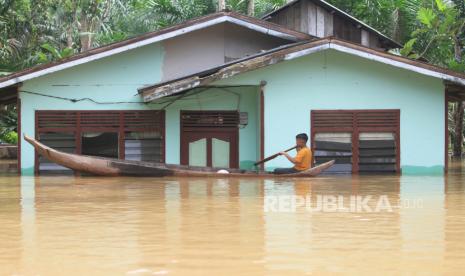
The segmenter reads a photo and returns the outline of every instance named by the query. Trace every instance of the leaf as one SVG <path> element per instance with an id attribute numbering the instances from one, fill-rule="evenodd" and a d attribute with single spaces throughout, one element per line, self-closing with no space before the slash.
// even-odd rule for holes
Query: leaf
<path id="1" fill-rule="evenodd" d="M 403 56 L 409 56 L 413 49 L 413 46 L 417 40 L 417 38 L 412 38 L 414 39 L 411 39 L 405 43 L 403 48 L 400 50 L 400 54 Z"/>
<path id="2" fill-rule="evenodd" d="M 427 29 L 421 28 L 420 29 L 416 29 L 416 30 L 412 32 L 411 36 L 414 37 L 416 37 L 420 35 L 420 34 L 427 33 L 428 31 Z"/>
<path id="3" fill-rule="evenodd" d="M 448 67 L 451 69 L 458 72 L 465 72 L 465 61 L 464 61 L 460 63 L 453 59 L 450 62 L 449 60 Z"/>
<path id="4" fill-rule="evenodd" d="M 419 54 L 415 53 L 411 53 L 413 54 L 409 54 L 408 57 L 408 58 L 412 59 L 416 59 L 420 58 Z"/>
<path id="5" fill-rule="evenodd" d="M 42 52 L 39 52 L 37 56 L 38 57 L 38 61 L 39 63 L 43 63 L 48 62 L 48 60 L 47 55 Z"/>
<path id="6" fill-rule="evenodd" d="M 428 8 L 420 8 L 420 9 L 418 12 L 417 17 L 420 21 L 422 23 L 430 28 L 432 27 L 432 24 L 436 16 L 432 10 Z"/>
<path id="7" fill-rule="evenodd" d="M 56 48 L 55 48 L 51 45 L 47 43 L 43 44 L 42 43 L 41 48 L 42 48 L 46 50 L 52 54 L 55 58 L 61 58 L 61 55 Z"/>
<path id="8" fill-rule="evenodd" d="M 445 3 L 444 4 L 443 0 L 435 0 L 436 4 L 437 7 L 439 11 L 443 12 L 445 11 L 447 7 Z"/>
<path id="9" fill-rule="evenodd" d="M 71 56 L 73 53 L 74 55 L 74 52 L 72 48 L 67 48 L 69 47 L 65 48 L 61 51 L 60 56 L 61 54 L 61 58 L 65 58 Z"/>

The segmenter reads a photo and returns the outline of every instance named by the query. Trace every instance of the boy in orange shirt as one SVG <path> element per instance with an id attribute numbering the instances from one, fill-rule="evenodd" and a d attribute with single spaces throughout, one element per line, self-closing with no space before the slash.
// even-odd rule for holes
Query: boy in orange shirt
<path id="1" fill-rule="evenodd" d="M 280 152 L 280 154 L 286 157 L 290 162 L 294 164 L 294 167 L 290 168 L 278 168 L 274 170 L 274 174 L 288 174 L 297 173 L 309 169 L 311 166 L 312 153 L 310 149 L 306 145 L 308 138 L 307 134 L 301 133 L 296 136 L 297 154 L 295 157 L 291 157 L 288 153 L 284 152 Z"/>

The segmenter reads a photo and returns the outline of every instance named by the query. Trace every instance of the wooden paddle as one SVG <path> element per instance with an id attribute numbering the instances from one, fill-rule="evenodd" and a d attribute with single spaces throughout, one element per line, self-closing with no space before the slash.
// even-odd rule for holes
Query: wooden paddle
<path id="1" fill-rule="evenodd" d="M 256 166 L 260 164 L 264 163 L 273 159 L 279 156 L 280 154 L 281 153 L 277 153 L 275 154 L 270 156 L 262 160 L 258 161 L 255 163 L 253 164 Z M 288 152 L 298 147 L 296 146 L 293 147 L 288 149 L 283 152 Z"/>

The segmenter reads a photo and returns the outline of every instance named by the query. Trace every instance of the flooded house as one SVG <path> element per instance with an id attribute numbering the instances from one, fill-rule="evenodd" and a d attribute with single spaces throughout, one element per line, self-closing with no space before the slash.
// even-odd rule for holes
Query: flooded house
<path id="1" fill-rule="evenodd" d="M 34 67 L 0 78 L 0 99 L 16 97 L 19 109 L 19 133 L 34 136 L 45 144 L 62 151 L 88 155 L 174 164 L 252 169 L 255 161 L 292 146 L 297 133 L 308 132 L 317 164 L 332 159 L 338 160 L 332 172 L 360 173 L 367 172 L 416 173 L 442 173 L 447 167 L 448 134 L 447 129 L 447 102 L 465 97 L 465 75 L 426 63 L 391 54 L 387 51 L 401 45 L 367 25 L 323 1 L 301 0 L 295 1 L 259 19 L 225 11 L 205 16 L 157 31 L 87 51 L 59 61 Z M 31 145 L 20 140 L 18 164 L 23 174 L 63 172 L 67 170 L 38 156 Z M 265 170 L 290 165 L 284 157 L 265 164 Z"/>

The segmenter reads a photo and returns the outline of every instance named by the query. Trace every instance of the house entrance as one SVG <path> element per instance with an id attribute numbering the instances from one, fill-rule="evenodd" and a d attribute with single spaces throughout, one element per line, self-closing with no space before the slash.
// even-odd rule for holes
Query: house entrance
<path id="1" fill-rule="evenodd" d="M 238 168 L 238 134 L 239 114 L 235 111 L 181 111 L 181 164 L 185 165 L 205 167 L 234 168 Z"/>

